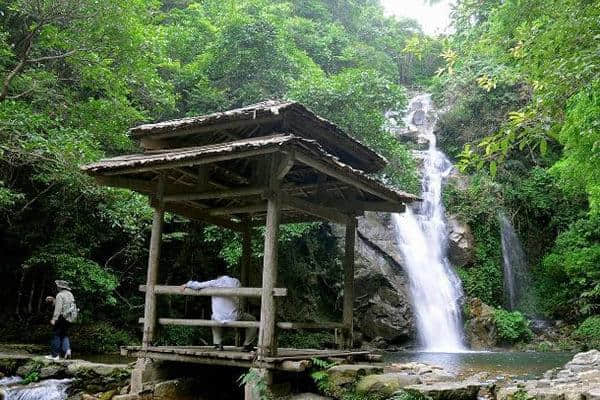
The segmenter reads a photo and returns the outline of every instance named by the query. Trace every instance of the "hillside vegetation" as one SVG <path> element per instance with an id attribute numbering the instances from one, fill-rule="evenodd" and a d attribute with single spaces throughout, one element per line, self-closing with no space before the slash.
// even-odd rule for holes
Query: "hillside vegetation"
<path id="1" fill-rule="evenodd" d="M 151 210 L 146 198 L 127 191 L 100 187 L 79 171 L 80 164 L 137 150 L 126 131 L 137 124 L 221 111 L 272 98 L 298 100 L 385 156 L 391 162 L 380 178 L 407 191 L 419 192 L 416 163 L 407 147 L 382 128 L 385 110 L 404 110 L 410 90 L 429 90 L 443 112 L 437 127 L 438 144 L 468 177 L 468 185 L 448 184 L 444 194 L 446 208 L 472 226 L 476 247 L 474 262 L 458 270 L 466 293 L 498 308 L 505 306 L 498 214 L 508 215 L 523 242 L 532 273 L 531 294 L 518 308 L 525 314 L 563 320 L 578 328 L 572 335 L 588 343 L 600 343 L 600 125 L 600 2 L 591 0 L 457 0 L 452 15 L 453 33 L 435 39 L 424 35 L 414 20 L 386 17 L 378 0 L 100 0 L 0 0 L 0 247 L 2 251 L 0 294 L 1 333 L 3 340 L 46 341 L 48 313 L 43 299 L 52 293 L 53 279 L 72 280 L 83 316 L 73 341 L 87 351 L 108 351 L 139 336 L 137 320 L 143 311 L 143 299 L 137 288 L 145 279 Z M 281 237 L 281 277 L 291 292 L 280 312 L 293 314 L 295 320 L 328 318 L 341 311 L 341 269 L 335 241 L 326 224 L 287 225 Z M 237 235 L 168 214 L 161 263 L 161 283 L 172 284 L 211 277 L 214 258 L 224 258 L 235 274 L 241 251 Z M 531 336 L 523 316 L 497 311 L 507 339 L 521 340 Z M 158 305 L 171 315 L 207 315 L 209 303 L 173 299 Z M 197 343 L 207 330 L 170 329 L 161 334 L 165 343 Z M 281 338 L 284 343 L 316 346 L 331 339 L 327 334 L 311 338 L 300 335 Z M 255 262 L 261 257 L 262 232 L 255 230 Z"/>

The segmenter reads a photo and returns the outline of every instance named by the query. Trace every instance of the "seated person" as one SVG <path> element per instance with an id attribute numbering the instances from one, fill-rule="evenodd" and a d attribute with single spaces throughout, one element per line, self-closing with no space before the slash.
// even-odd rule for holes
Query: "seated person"
<path id="1" fill-rule="evenodd" d="M 243 312 L 239 307 L 239 297 L 230 297 L 212 296 L 211 300 L 212 304 L 212 320 L 223 322 L 234 321 L 257 321 L 251 314 Z M 217 279 L 201 282 L 191 280 L 181 286 L 182 293 L 186 288 L 195 290 L 199 290 L 205 288 L 237 288 L 241 286 L 240 281 L 226 274 L 226 267 L 225 263 L 221 261 L 217 266 L 217 272 L 219 275 Z M 245 338 L 243 346 L 244 351 L 252 351 L 252 343 L 257 334 L 257 327 L 250 327 L 245 329 Z M 223 328 L 219 326 L 212 327 L 213 343 L 216 349 L 223 350 L 222 339 Z"/>

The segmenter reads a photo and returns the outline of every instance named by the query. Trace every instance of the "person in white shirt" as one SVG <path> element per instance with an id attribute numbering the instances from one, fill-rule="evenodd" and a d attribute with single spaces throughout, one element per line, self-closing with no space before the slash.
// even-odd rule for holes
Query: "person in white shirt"
<path id="1" fill-rule="evenodd" d="M 223 322 L 234 321 L 256 321 L 255 317 L 250 314 L 240 310 L 239 301 L 239 297 L 231 297 L 211 296 L 212 310 L 212 320 Z M 223 272 L 217 279 L 201 282 L 191 280 L 181 286 L 181 291 L 188 289 L 199 290 L 205 288 L 237 288 L 241 286 L 240 281 L 230 276 L 226 275 L 226 268 L 224 263 L 217 266 L 218 272 Z M 245 337 L 243 345 L 244 352 L 253 350 L 252 343 L 257 335 L 257 327 L 250 327 L 245 329 Z M 216 349 L 223 350 L 222 340 L 223 328 L 219 326 L 212 327 L 213 343 Z"/>

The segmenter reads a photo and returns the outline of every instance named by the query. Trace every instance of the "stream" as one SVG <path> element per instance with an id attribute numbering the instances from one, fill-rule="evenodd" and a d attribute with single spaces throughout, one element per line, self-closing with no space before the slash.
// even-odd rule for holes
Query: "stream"
<path id="1" fill-rule="evenodd" d="M 562 366 L 570 360 L 575 353 L 569 352 L 537 352 L 483 351 L 470 351 L 455 353 L 442 353 L 402 351 L 404 352 L 390 352 L 384 354 L 384 362 L 392 363 L 420 362 L 439 366 L 462 377 L 484 372 L 490 373 L 494 377 L 514 377 L 530 379 L 541 377 L 546 370 Z"/>

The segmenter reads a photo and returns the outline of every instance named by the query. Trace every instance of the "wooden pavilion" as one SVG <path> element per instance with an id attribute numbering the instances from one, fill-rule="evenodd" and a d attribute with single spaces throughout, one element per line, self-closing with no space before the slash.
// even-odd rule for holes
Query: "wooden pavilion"
<path id="1" fill-rule="evenodd" d="M 390 188 L 367 174 L 380 171 L 386 166 L 386 160 L 330 122 L 317 116 L 299 103 L 280 101 L 267 101 L 242 108 L 208 115 L 143 125 L 131 129 L 130 134 L 144 148 L 142 153 L 105 159 L 82 167 L 83 171 L 94 177 L 99 184 L 130 189 L 149 196 L 154 212 L 146 284 L 140 288 L 145 294 L 143 344 L 122 349 L 123 354 L 139 358 L 132 378 L 132 392 L 140 391 L 145 360 L 166 360 L 258 368 L 266 374 L 273 369 L 300 371 L 307 367 L 307 361 L 314 357 L 366 356 L 368 352 L 352 351 L 354 254 L 356 217 L 367 211 L 402 212 L 406 203 L 418 200 L 415 196 Z M 280 224 L 328 220 L 345 226 L 344 285 L 343 317 L 341 322 L 323 324 L 276 321 L 276 298 L 288 295 L 286 288 L 277 288 L 278 228 Z M 157 281 L 164 212 L 170 212 L 242 233 L 243 243 L 240 288 L 211 288 L 181 293 L 177 287 L 160 285 Z M 224 323 L 210 320 L 176 319 L 156 315 L 156 295 L 261 297 L 260 321 L 235 321 Z M 167 325 L 247 327 L 259 327 L 257 354 L 244 353 L 232 348 L 220 352 L 208 347 L 154 346 L 156 324 Z M 342 332 L 339 351 L 292 349 L 278 349 L 276 329 L 338 329 Z M 265 224 L 262 287 L 248 287 L 251 255 L 251 227 Z"/>

